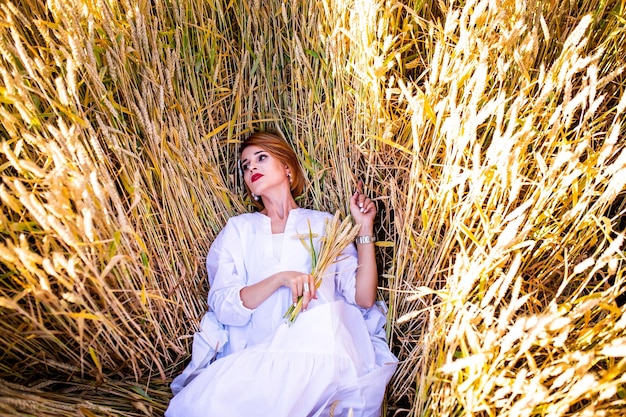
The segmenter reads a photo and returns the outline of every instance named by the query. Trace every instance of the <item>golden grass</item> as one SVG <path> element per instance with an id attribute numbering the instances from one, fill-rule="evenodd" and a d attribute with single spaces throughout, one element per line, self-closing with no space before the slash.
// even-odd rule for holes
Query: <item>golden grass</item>
<path id="1" fill-rule="evenodd" d="M 167 384 L 189 359 L 191 336 L 206 306 L 204 259 L 211 241 L 230 216 L 249 209 L 235 168 L 239 141 L 255 128 L 281 128 L 298 152 L 310 185 L 301 205 L 347 214 L 348 200 L 358 179 L 363 179 L 368 193 L 378 201 L 381 296 L 390 306 L 388 331 L 393 349 L 402 361 L 389 389 L 385 415 L 569 416 L 621 415 L 626 404 L 626 314 L 616 300 L 626 290 L 624 257 L 626 154 L 624 143 L 626 7 L 624 0 L 571 2 L 508 1 L 426 2 L 154 2 L 55 0 L 44 2 L 26 0 L 0 4 L 0 201 L 0 414 L 5 415 L 159 415 L 169 399 Z"/>

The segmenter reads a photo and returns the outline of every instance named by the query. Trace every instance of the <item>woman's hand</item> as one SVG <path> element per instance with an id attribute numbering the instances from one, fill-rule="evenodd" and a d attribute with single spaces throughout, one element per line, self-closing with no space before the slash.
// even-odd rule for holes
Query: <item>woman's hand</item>
<path id="1" fill-rule="evenodd" d="M 358 305 L 365 308 L 368 308 L 375 304 L 378 280 L 374 243 L 357 244 L 357 253 L 359 266 L 356 273 L 356 285 L 355 300 Z M 376 207 L 373 201 L 363 194 L 363 181 L 358 181 L 357 190 L 350 200 L 350 210 L 355 224 L 361 225 L 358 236 L 374 236 L 373 224 L 376 213 Z"/>
<path id="2" fill-rule="evenodd" d="M 316 288 L 313 276 L 312 275 L 294 271 L 284 271 L 278 274 L 280 285 L 291 289 L 293 303 L 296 304 L 299 296 L 302 296 L 302 309 L 306 310 L 310 301 L 313 299 L 317 299 L 316 292 Z"/>
<path id="3" fill-rule="evenodd" d="M 351 214 L 355 223 L 361 225 L 359 235 L 373 235 L 373 224 L 376 213 L 376 206 L 374 202 L 363 193 L 363 182 L 359 180 L 356 191 L 350 199 L 350 208 Z"/>

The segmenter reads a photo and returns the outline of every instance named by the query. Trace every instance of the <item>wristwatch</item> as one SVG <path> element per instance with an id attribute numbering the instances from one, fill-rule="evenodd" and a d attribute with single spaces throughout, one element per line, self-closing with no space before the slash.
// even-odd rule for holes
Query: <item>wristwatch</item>
<path id="1" fill-rule="evenodd" d="M 377 242 L 375 236 L 359 236 L 355 239 L 355 243 L 358 244 L 364 244 Z"/>

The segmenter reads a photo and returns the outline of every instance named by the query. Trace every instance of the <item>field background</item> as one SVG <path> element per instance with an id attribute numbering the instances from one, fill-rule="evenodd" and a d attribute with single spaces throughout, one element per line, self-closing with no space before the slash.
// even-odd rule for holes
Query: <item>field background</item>
<path id="1" fill-rule="evenodd" d="M 626 407 L 626 262 L 624 249 L 626 177 L 625 113 L 626 103 L 626 1 L 365 1 L 125 0 L 13 0 L 0 3 L 0 408 L 0 415 L 73 416 L 161 416 L 170 397 L 168 383 L 188 362 L 192 336 L 204 311 L 207 291 L 204 258 L 213 239 L 230 216 L 250 210 L 236 168 L 238 144 L 254 129 L 281 130 L 299 154 L 309 185 L 302 206 L 347 213 L 348 198 L 360 178 L 378 205 L 377 235 L 381 277 L 379 295 L 389 306 L 388 333 L 401 364 L 389 387 L 384 416 L 622 416 Z"/>

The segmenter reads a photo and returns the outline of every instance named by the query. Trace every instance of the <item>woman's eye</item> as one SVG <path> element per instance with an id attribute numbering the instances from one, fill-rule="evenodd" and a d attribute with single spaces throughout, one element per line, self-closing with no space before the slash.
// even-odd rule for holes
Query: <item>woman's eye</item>
<path id="1" fill-rule="evenodd" d="M 267 155 L 260 155 L 258 159 L 260 161 L 264 161 L 262 160 L 266 159 Z"/>
<path id="2" fill-rule="evenodd" d="M 242 166 L 242 170 L 245 171 L 247 171 L 249 168 L 249 164 L 243 164 Z"/>

